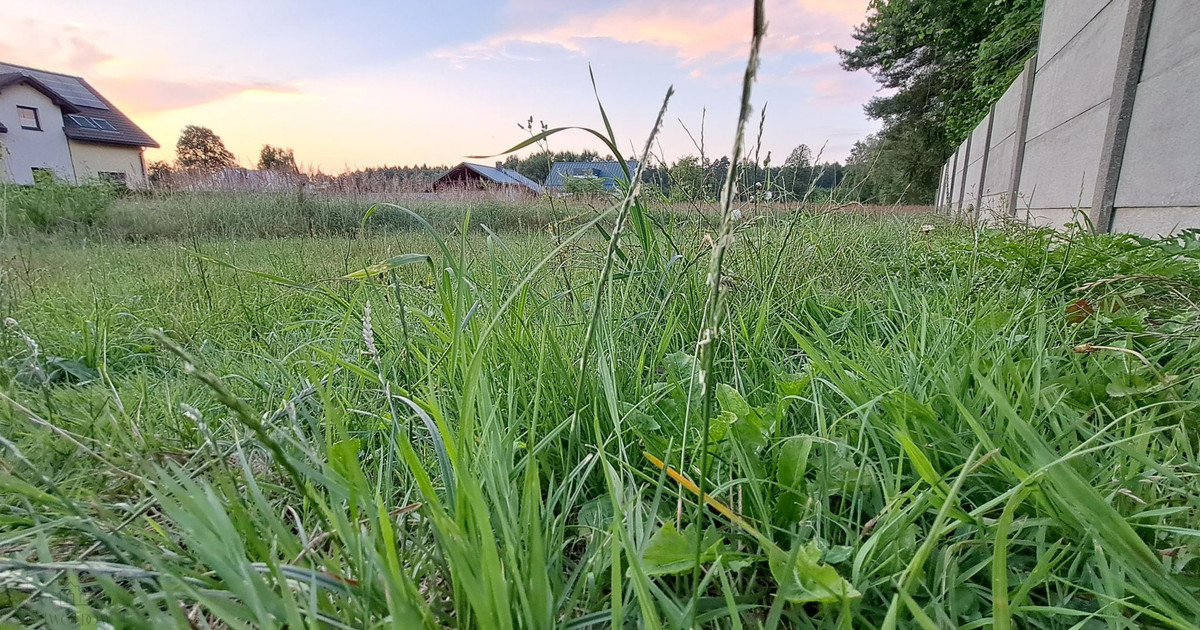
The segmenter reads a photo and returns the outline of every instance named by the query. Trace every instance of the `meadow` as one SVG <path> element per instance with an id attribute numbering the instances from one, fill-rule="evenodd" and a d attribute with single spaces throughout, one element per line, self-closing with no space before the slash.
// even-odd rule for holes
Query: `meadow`
<path id="1" fill-rule="evenodd" d="M 720 217 L 667 206 L 505 204 L 492 201 L 390 205 L 259 196 L 179 195 L 117 202 L 102 227 L 10 233 L 4 244 L 0 389 L 0 627 L 180 628 L 686 628 L 1193 628 L 1200 624 L 1200 239 L 1148 240 L 1005 224 L 977 227 L 919 214 L 742 205 L 722 239 Z"/>

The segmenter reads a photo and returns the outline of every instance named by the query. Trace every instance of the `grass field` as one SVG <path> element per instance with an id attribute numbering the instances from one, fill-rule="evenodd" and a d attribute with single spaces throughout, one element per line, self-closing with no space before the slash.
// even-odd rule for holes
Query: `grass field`
<path id="1" fill-rule="evenodd" d="M 701 337 L 710 290 L 711 227 L 684 212 L 655 211 L 652 246 L 630 234 L 611 250 L 612 213 L 578 214 L 555 230 L 540 210 L 506 224 L 441 208 L 435 235 L 398 209 L 378 208 L 361 230 L 365 205 L 349 227 L 278 237 L 175 228 L 133 239 L 122 225 L 155 225 L 162 217 L 122 222 L 119 214 L 151 211 L 120 205 L 107 231 L 13 236 L 4 244 L 0 388 L 0 626 L 12 627 L 843 628 L 1191 628 L 1200 624 L 1200 268 L 1196 245 L 1011 227 L 971 228 L 923 216 L 779 211 L 741 219 L 720 268 L 723 322 L 715 335 Z M 202 197 L 171 202 L 212 214 L 238 215 Z M 284 223 L 266 211 L 251 222 Z"/>

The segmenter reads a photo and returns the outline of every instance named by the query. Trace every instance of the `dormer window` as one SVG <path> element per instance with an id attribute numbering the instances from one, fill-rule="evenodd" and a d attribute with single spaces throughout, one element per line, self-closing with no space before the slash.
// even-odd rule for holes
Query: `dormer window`
<path id="1" fill-rule="evenodd" d="M 41 131 L 39 116 L 36 108 L 23 106 L 17 106 L 19 121 L 21 128 L 27 130 L 32 130 Z"/>

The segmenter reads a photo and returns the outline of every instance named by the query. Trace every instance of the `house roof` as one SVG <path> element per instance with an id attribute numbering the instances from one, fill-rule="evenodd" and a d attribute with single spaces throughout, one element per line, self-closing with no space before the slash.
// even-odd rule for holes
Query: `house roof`
<path id="1" fill-rule="evenodd" d="M 45 93 L 60 106 L 64 114 L 64 132 L 68 138 L 79 141 L 145 147 L 160 147 L 156 142 L 81 77 L 52 72 L 0 62 L 0 88 L 5 77 L 18 76 L 6 79 L 12 83 L 22 81 Z M 109 131 L 103 123 L 114 128 Z"/>
<path id="2" fill-rule="evenodd" d="M 491 167 L 478 164 L 463 162 L 434 182 L 435 186 L 443 180 L 448 180 L 462 169 L 471 171 L 483 178 L 501 185 L 524 186 L 539 194 L 543 192 L 542 186 L 514 170 L 508 169 L 501 166 Z"/>
<path id="3" fill-rule="evenodd" d="M 614 190 L 619 187 L 619 182 L 627 182 L 628 178 L 620 163 L 615 161 L 607 162 L 555 162 L 552 166 L 546 182 L 546 187 L 550 188 L 561 189 L 567 177 L 593 177 L 605 180 L 604 184 L 605 190 Z M 625 163 L 630 173 L 636 171 L 638 164 L 636 160 L 631 160 Z"/>
<path id="4" fill-rule="evenodd" d="M 0 63 L 0 90 L 11 85 L 25 84 L 46 96 L 65 112 L 75 112 L 77 108 L 44 83 L 25 71 L 6 71 Z"/>

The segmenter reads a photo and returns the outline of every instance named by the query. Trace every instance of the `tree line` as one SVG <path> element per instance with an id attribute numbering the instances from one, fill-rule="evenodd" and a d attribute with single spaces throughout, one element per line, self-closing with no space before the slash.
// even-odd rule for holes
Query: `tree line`
<path id="1" fill-rule="evenodd" d="M 1025 62 L 1037 49 L 1044 0 L 871 0 L 866 21 L 854 30 L 854 48 L 839 50 L 845 70 L 867 70 L 889 94 L 874 98 L 864 107 L 868 116 L 883 122 L 882 131 L 856 144 L 854 160 L 864 160 L 869 166 L 870 179 L 863 187 L 868 197 L 881 201 L 893 199 L 931 204 L 935 195 L 942 165 L 1020 73 Z"/>

